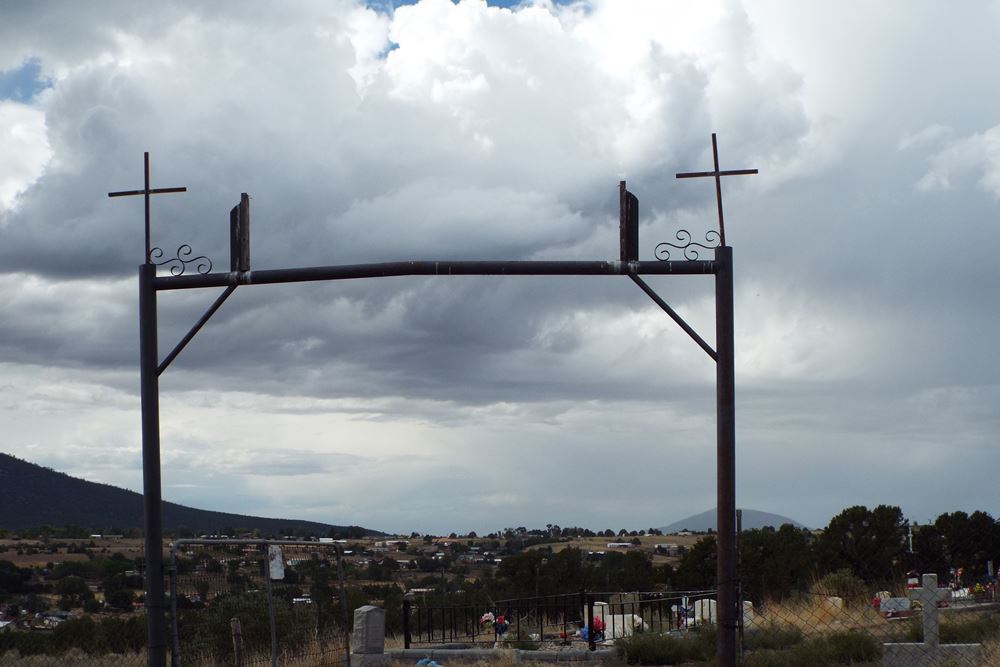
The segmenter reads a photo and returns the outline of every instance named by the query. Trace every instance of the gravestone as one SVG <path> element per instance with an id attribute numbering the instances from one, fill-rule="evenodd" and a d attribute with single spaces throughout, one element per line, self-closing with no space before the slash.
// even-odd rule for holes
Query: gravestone
<path id="1" fill-rule="evenodd" d="M 755 616 L 753 602 L 745 600 L 742 603 L 742 621 L 744 626 L 748 627 L 753 624 Z"/>
<path id="2" fill-rule="evenodd" d="M 366 605 L 354 610 L 354 626 L 351 641 L 351 650 L 352 654 L 369 655 L 375 655 L 384 653 L 385 621 L 385 611 L 372 605 Z"/>
<path id="3" fill-rule="evenodd" d="M 938 602 L 950 599 L 951 589 L 938 589 L 936 574 L 923 574 L 922 587 L 908 589 L 910 601 L 921 603 L 922 613 L 923 643 L 884 643 L 883 666 L 888 667 L 931 667 L 949 659 L 961 664 L 980 665 L 981 651 L 981 644 L 958 644 L 940 645 Z"/>
<path id="4" fill-rule="evenodd" d="M 715 624 L 717 621 L 717 602 L 715 599 L 707 598 L 696 600 L 693 605 L 693 614 L 697 623 L 704 623 Z"/>

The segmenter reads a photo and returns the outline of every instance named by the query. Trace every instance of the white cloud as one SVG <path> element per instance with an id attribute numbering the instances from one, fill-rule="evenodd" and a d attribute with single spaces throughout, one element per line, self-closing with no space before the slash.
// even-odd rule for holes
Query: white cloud
<path id="1" fill-rule="evenodd" d="M 0 152 L 4 157 L 0 169 L 0 213 L 14 206 L 18 196 L 39 178 L 52 155 L 46 133 L 45 118 L 44 111 L 33 106 L 10 101 L 0 100 Z"/>
<path id="2" fill-rule="evenodd" d="M 0 421 L 12 452 L 96 479 L 138 487 L 135 266 L 142 260 L 141 199 L 107 200 L 106 192 L 141 186 L 141 153 L 151 151 L 153 187 L 187 185 L 188 193 L 153 198 L 153 241 L 170 252 L 183 242 L 226 266 L 228 210 L 244 190 L 253 196 L 253 268 L 414 259 L 610 259 L 617 256 L 617 181 L 623 177 L 640 197 L 642 258 L 681 226 L 700 237 L 716 223 L 712 183 L 675 182 L 673 172 L 710 168 L 709 133 L 718 131 L 724 168 L 760 167 L 761 176 L 724 182 L 729 240 L 737 247 L 738 423 L 745 490 L 767 506 L 815 525 L 864 494 L 894 458 L 905 457 L 908 433 L 923 430 L 922 451 L 950 443 L 928 406 L 943 393 L 970 397 L 1000 369 L 980 351 L 998 323 L 982 292 L 997 276 L 982 256 L 996 244 L 996 196 L 1000 189 L 995 93 L 983 85 L 998 58 L 995 10 L 921 2 L 878 5 L 759 0 L 682 3 L 651 0 L 533 3 L 508 11 L 472 1 L 425 0 L 389 13 L 353 2 L 317 0 L 288 7 L 267 2 L 110 6 L 100 13 L 75 5 L 5 5 L 0 11 L 0 69 L 34 58 L 53 85 L 30 105 L 0 103 L 0 238 L 0 346 L 11 383 L 0 391 Z M 535 523 L 660 525 L 713 503 L 714 373 L 709 359 L 626 279 L 429 278 L 239 289 L 163 378 L 164 483 L 179 501 L 216 508 L 401 529 L 466 529 Z M 711 277 L 648 280 L 711 343 L 715 342 Z M 161 355 L 180 337 L 214 297 L 209 292 L 160 295 Z M 841 439 L 860 457 L 886 443 L 865 482 L 823 491 L 831 476 L 795 452 L 812 453 L 847 476 L 832 455 Z M 955 442 L 974 449 L 996 426 L 982 410 L 955 411 Z M 943 220 L 952 234 L 976 241 L 962 250 L 975 261 L 932 271 Z M 639 510 L 626 492 L 588 504 L 589 492 L 623 480 L 643 493 Z M 906 480 L 888 481 L 885 493 L 909 502 L 916 497 Z M 350 474 L 310 474 L 309 463 Z M 914 181 L 937 191 L 934 197 L 913 193 Z M 945 470 L 942 485 L 962 476 Z"/>
<path id="3" fill-rule="evenodd" d="M 993 194 L 996 198 L 1000 199 L 1000 124 L 983 132 L 959 139 L 949 141 L 946 146 L 928 157 L 929 166 L 926 172 L 917 183 L 917 189 L 928 191 L 952 189 L 954 179 L 978 176 L 977 184 L 984 190 Z"/>

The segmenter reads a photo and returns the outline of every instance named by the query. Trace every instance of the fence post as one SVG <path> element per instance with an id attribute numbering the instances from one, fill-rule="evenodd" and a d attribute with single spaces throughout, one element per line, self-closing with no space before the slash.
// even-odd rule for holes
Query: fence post
<path id="1" fill-rule="evenodd" d="M 171 563 L 168 569 L 169 573 L 171 608 L 171 633 L 172 637 L 171 664 L 172 667 L 180 667 L 180 654 L 179 623 L 177 607 L 177 575 L 176 552 L 172 543 L 171 548 Z"/>
<path id="2" fill-rule="evenodd" d="M 234 663 L 235 667 L 244 667 L 243 650 L 243 641 L 240 620 L 237 618 L 231 618 L 231 628 L 234 651 Z"/>
<path id="3" fill-rule="evenodd" d="M 586 618 L 588 633 L 588 647 L 590 651 L 596 651 L 596 642 L 593 619 L 593 596 L 589 592 L 586 596 Z"/>
<path id="4" fill-rule="evenodd" d="M 343 565 L 343 555 L 340 547 L 335 546 L 335 552 L 337 556 L 337 566 L 342 612 L 342 619 L 344 626 L 345 656 L 345 663 L 346 667 L 351 667 L 351 632 L 352 628 L 348 608 L 348 600 L 346 591 L 345 576 Z"/>
<path id="5" fill-rule="evenodd" d="M 402 620 L 404 642 L 404 648 L 409 649 L 411 645 L 410 614 L 412 604 L 409 593 L 404 595 L 403 601 Z"/>
<path id="6" fill-rule="evenodd" d="M 270 651 L 271 667 L 277 667 L 277 646 L 276 625 L 271 578 L 271 574 L 269 564 L 269 553 L 267 544 L 260 544 L 263 555 L 262 564 L 264 572 L 265 586 L 267 601 L 270 631 L 270 638 L 271 642 Z"/>

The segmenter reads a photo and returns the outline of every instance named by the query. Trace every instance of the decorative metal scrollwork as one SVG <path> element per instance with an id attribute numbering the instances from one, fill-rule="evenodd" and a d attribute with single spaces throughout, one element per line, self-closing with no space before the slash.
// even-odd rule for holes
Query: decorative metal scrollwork
<path id="1" fill-rule="evenodd" d="M 692 261 L 700 259 L 701 250 L 713 250 L 721 245 L 721 237 L 718 231 L 712 230 L 706 231 L 704 242 L 693 242 L 691 233 L 683 228 L 676 232 L 675 237 L 679 243 L 661 242 L 655 248 L 654 253 L 657 259 L 663 261 L 669 261 L 672 250 L 681 250 L 685 259 Z"/>
<path id="2" fill-rule="evenodd" d="M 204 275 L 210 273 L 213 267 L 211 260 L 205 256 L 192 257 L 193 251 L 190 245 L 184 244 L 178 247 L 175 256 L 161 261 L 156 261 L 163 257 L 164 253 L 160 247 L 154 247 L 149 251 L 149 261 L 156 266 L 167 266 L 172 276 L 180 276 L 184 274 L 190 265 L 198 274 Z"/>

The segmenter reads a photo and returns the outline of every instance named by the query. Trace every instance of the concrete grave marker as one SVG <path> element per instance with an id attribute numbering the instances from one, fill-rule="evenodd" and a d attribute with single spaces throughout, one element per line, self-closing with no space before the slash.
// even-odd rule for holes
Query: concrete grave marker
<path id="1" fill-rule="evenodd" d="M 385 610 L 371 605 L 366 605 L 356 609 L 354 613 L 354 626 L 351 641 L 351 653 L 356 654 L 382 654 L 384 650 L 385 624 Z"/>
<path id="2" fill-rule="evenodd" d="M 884 644 L 883 666 L 888 667 L 922 667 L 940 664 L 946 658 L 965 660 L 971 665 L 979 664 L 981 653 L 981 644 L 960 644 L 940 645 L 938 602 L 945 601 L 951 598 L 951 590 L 937 588 L 937 574 L 924 574 L 922 578 L 922 586 L 908 589 L 910 601 L 921 603 L 922 611 L 923 643 L 890 643 Z"/>

